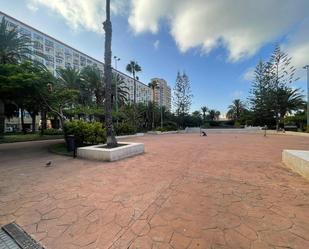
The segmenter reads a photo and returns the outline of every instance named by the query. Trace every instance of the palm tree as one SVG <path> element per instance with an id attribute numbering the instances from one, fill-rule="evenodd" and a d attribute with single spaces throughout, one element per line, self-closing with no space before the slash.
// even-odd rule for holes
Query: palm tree
<path id="1" fill-rule="evenodd" d="M 127 102 L 128 99 L 129 89 L 126 85 L 126 84 L 123 77 L 120 75 L 116 73 L 113 73 L 112 80 L 112 103 L 115 103 L 116 109 L 117 112 L 118 110 L 118 105 L 119 103 L 122 105 Z"/>
<path id="2" fill-rule="evenodd" d="M 3 17 L 0 24 L 0 64 L 13 64 L 17 63 L 23 59 L 27 59 L 31 52 L 30 49 L 31 41 L 28 37 L 23 35 L 19 35 L 18 30 L 14 29 L 9 29 L 8 24 L 4 17 Z"/>
<path id="3" fill-rule="evenodd" d="M 212 121 L 217 120 L 218 120 L 220 115 L 220 111 L 217 111 L 213 109 L 209 110 L 209 117 Z"/>
<path id="4" fill-rule="evenodd" d="M 23 35 L 19 35 L 17 29 L 8 29 L 8 23 L 3 16 L 0 25 L 0 64 L 14 64 L 19 62 L 23 59 L 27 58 L 31 52 L 29 48 L 31 44 L 29 38 Z M 0 98 L 0 136 L 4 135 L 5 119 L 5 100 Z"/>
<path id="5" fill-rule="evenodd" d="M 205 123 L 206 117 L 206 113 L 208 110 L 209 109 L 205 106 L 204 106 L 202 107 L 201 108 L 201 109 L 203 113 L 203 120 Z"/>
<path id="6" fill-rule="evenodd" d="M 243 103 L 240 99 L 235 99 L 234 101 L 233 99 L 232 106 L 231 104 L 228 108 L 227 117 L 236 121 L 238 121 L 239 120 L 241 115 L 245 109 L 245 105 Z"/>
<path id="7" fill-rule="evenodd" d="M 148 85 L 152 90 L 152 98 L 153 96 L 152 103 L 152 108 L 153 106 L 152 111 L 152 129 L 154 129 L 155 123 L 154 125 L 155 119 L 155 111 L 154 107 L 155 103 L 155 89 L 158 85 L 158 84 L 157 80 L 152 80 Z"/>
<path id="8" fill-rule="evenodd" d="M 59 68 L 56 70 L 57 74 L 58 80 L 62 85 L 68 88 L 78 90 L 80 89 L 80 71 L 74 68 L 70 67 L 65 67 L 67 68 Z"/>
<path id="9" fill-rule="evenodd" d="M 300 89 L 293 89 L 289 88 L 285 87 L 287 88 L 282 88 L 278 89 L 278 101 L 280 108 L 279 112 L 280 122 L 281 124 L 286 114 L 300 109 L 305 105 L 305 101 L 303 100 L 303 96 L 300 91 Z"/>
<path id="10" fill-rule="evenodd" d="M 102 107 L 103 103 L 104 90 L 103 77 L 101 73 L 97 67 L 93 66 L 88 66 L 82 69 L 80 76 L 81 82 L 81 89 L 82 87 L 84 93 L 88 93 L 88 97 L 95 96 L 95 102 L 97 107 Z"/>
<path id="11" fill-rule="evenodd" d="M 117 141 L 114 135 L 113 127 L 112 114 L 112 70 L 111 61 L 112 53 L 111 49 L 112 35 L 112 24 L 110 20 L 110 0 L 106 0 L 106 20 L 103 24 L 104 29 L 105 33 L 105 51 L 104 58 L 105 62 L 104 66 L 105 92 L 105 121 L 107 137 L 107 147 L 110 148 L 117 147 Z"/>
<path id="12" fill-rule="evenodd" d="M 134 104 L 136 104 L 136 73 L 140 72 L 141 71 L 141 67 L 139 65 L 136 61 L 130 61 L 130 63 L 126 66 L 126 70 L 130 73 L 131 73 L 133 77 L 134 87 Z"/>

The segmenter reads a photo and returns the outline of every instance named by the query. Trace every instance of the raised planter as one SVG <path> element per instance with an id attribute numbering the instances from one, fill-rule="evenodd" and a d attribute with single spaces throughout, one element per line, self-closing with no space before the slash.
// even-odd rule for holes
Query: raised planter
<path id="1" fill-rule="evenodd" d="M 309 151 L 295 150 L 283 150 L 282 155 L 282 160 L 285 165 L 294 171 L 298 173 L 304 177 L 309 180 Z"/>
<path id="2" fill-rule="evenodd" d="M 144 153 L 144 144 L 140 143 L 126 142 L 118 142 L 118 147 L 110 149 L 106 148 L 106 144 L 102 145 L 97 145 L 91 146 L 81 147 L 77 149 L 77 156 L 80 158 L 103 161 L 115 161 L 134 156 L 140 154 Z"/>

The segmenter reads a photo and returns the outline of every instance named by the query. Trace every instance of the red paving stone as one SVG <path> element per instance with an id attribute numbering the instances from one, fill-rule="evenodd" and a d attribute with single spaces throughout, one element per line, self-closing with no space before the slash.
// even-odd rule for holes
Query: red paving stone
<path id="1" fill-rule="evenodd" d="M 114 163 L 93 162 L 49 154 L 46 150 L 51 141 L 0 145 L 0 225 L 15 221 L 48 249 L 89 249 L 120 248 L 141 249 L 174 248 L 201 249 L 248 248 L 255 249 L 282 248 L 309 249 L 309 182 L 286 168 L 281 162 L 281 149 L 309 149 L 309 138 L 279 135 L 267 136 L 248 134 L 210 134 L 207 138 L 193 134 L 184 135 L 145 136 L 133 140 L 145 143 L 146 154 Z M 52 159 L 52 167 L 44 167 L 45 163 Z"/>

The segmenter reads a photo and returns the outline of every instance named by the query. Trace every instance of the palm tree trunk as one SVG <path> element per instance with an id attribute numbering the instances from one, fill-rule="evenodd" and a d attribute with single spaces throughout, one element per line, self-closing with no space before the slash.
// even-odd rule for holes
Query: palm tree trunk
<path id="1" fill-rule="evenodd" d="M 36 129 L 36 113 L 35 112 L 31 112 L 30 114 L 32 121 L 32 128 L 31 126 L 32 130 L 32 133 L 35 133 Z"/>
<path id="2" fill-rule="evenodd" d="M 24 121 L 24 109 L 25 108 L 21 107 L 21 124 L 22 132 L 25 133 L 26 133 Z"/>
<path id="3" fill-rule="evenodd" d="M 5 128 L 5 106 L 3 101 L 1 99 L 0 101 L 0 136 L 1 138 L 4 134 Z"/>
<path id="4" fill-rule="evenodd" d="M 41 135 L 43 135 L 45 130 L 47 129 L 47 120 L 46 111 L 42 109 L 41 112 Z"/>
<path id="5" fill-rule="evenodd" d="M 111 101 L 112 93 L 112 74 L 111 61 L 112 53 L 111 49 L 112 33 L 112 25 L 110 19 L 110 0 L 106 0 L 106 20 L 103 25 L 104 26 L 105 36 L 105 63 L 104 67 L 105 85 L 106 89 L 105 94 L 106 94 L 105 99 L 105 108 L 106 112 L 105 115 L 105 122 L 107 133 L 107 147 L 110 148 L 117 147 L 117 141 L 114 135 L 113 129 L 112 114 L 112 105 Z"/>

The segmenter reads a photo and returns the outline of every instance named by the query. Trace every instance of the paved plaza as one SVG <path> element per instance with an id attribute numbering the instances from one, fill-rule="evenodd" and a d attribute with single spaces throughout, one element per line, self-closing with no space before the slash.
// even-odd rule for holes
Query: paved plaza
<path id="1" fill-rule="evenodd" d="M 201 137 L 196 134 L 179 135 L 146 136 L 127 140 L 145 143 L 145 154 L 113 163 L 106 163 L 76 159 L 50 154 L 47 149 L 54 141 L 31 142 L 0 145 L 0 225 L 15 221 L 28 233 L 48 249 L 103 249 L 107 248 L 154 249 L 164 248 L 211 249 L 277 249 L 282 248 L 309 249 L 309 182 L 286 168 L 281 162 L 281 153 L 283 149 L 309 149 L 309 139 L 302 137 L 275 135 L 265 137 L 255 134 L 211 134 L 207 137 Z M 51 167 L 44 166 L 48 161 L 52 161 Z"/>

